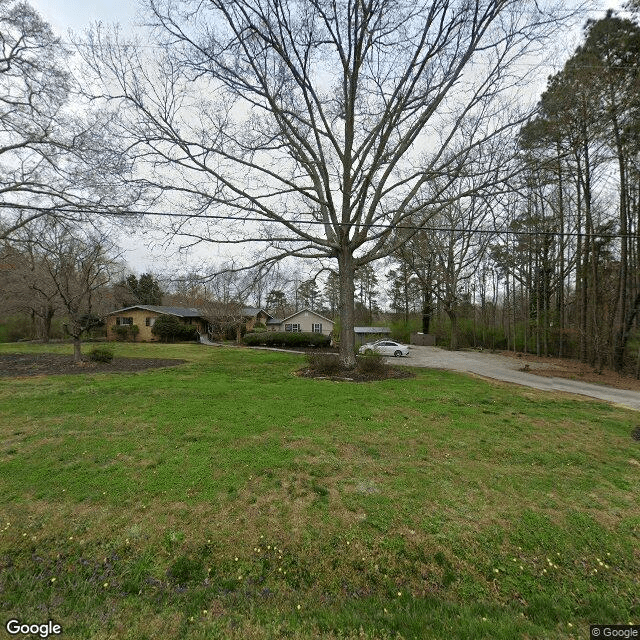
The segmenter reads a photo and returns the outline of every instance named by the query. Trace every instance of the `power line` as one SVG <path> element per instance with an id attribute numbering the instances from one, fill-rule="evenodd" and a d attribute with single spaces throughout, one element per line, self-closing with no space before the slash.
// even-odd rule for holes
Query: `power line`
<path id="1" fill-rule="evenodd" d="M 551 231 L 541 230 L 535 231 L 503 229 L 482 229 L 466 227 L 436 227 L 421 225 L 378 223 L 346 223 L 338 222 L 337 226 L 387 230 L 418 231 L 449 233 L 456 232 L 460 233 L 506 235 L 534 237 L 550 237 L 565 238 L 569 237 L 582 238 L 620 239 L 625 238 L 637 240 L 640 236 L 636 233 L 630 233 L 624 234 L 618 233 Z M 307 225 L 326 226 L 325 221 L 311 220 L 274 220 L 264 217 L 247 217 L 239 218 L 234 216 L 205 214 L 186 214 L 167 212 L 141 212 L 134 215 L 144 215 L 186 219 L 232 221 L 238 223 L 250 222 L 278 224 Z M 308 240 L 292 238 L 290 240 L 306 241 Z M 108 215 L 120 216 L 121 214 L 113 213 Z M 337 223 L 330 223 L 331 227 Z"/>

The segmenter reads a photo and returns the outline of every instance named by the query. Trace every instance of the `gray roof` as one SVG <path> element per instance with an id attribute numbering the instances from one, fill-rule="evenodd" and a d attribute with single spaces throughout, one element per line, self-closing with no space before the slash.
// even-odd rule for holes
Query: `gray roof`
<path id="1" fill-rule="evenodd" d="M 332 320 L 322 315 L 308 307 L 305 307 L 288 316 L 281 321 L 281 323 L 286 321 L 306 311 L 310 312 L 322 319 L 332 324 L 336 324 Z"/>
<path id="2" fill-rule="evenodd" d="M 261 312 L 266 313 L 264 314 L 270 317 L 269 318 L 273 317 L 270 314 L 263 309 L 259 308 L 248 307 L 244 307 L 243 310 L 243 315 L 248 316 L 252 316 L 250 317 L 256 316 Z"/>
<path id="3" fill-rule="evenodd" d="M 202 310 L 194 308 L 148 305 L 134 305 L 125 308 L 110 312 L 108 315 L 125 312 L 136 309 L 140 309 L 161 314 L 177 316 L 178 317 L 201 317 L 202 313 Z"/>
<path id="4" fill-rule="evenodd" d="M 354 327 L 354 332 L 357 334 L 374 334 L 391 333 L 391 329 L 387 327 Z"/>

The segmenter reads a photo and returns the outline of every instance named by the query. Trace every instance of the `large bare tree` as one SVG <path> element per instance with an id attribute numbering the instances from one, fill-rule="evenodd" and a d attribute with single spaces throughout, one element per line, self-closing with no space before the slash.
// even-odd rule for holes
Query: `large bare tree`
<path id="1" fill-rule="evenodd" d="M 43 218 L 50 219 L 79 221 L 87 218 L 90 213 L 128 212 L 140 196 L 136 185 L 120 178 L 129 168 L 117 144 L 106 144 L 104 137 L 109 130 L 108 124 L 117 114 L 103 110 L 93 110 L 89 104 L 80 100 L 76 79 L 71 71 L 71 52 L 53 32 L 51 28 L 28 3 L 20 0 L 0 0 L 0 239 L 16 237 L 16 232 Z"/>
<path id="2" fill-rule="evenodd" d="M 451 204 L 451 192 L 460 197 L 483 195 L 501 182 L 502 158 L 486 151 L 523 119 L 515 106 L 533 60 L 538 61 L 546 39 L 561 25 L 550 2 L 518 0 L 148 0 L 156 47 L 123 43 L 116 32 L 95 29 L 79 49 L 101 83 L 93 92 L 130 109 L 121 133 L 132 141 L 131 151 L 149 184 L 165 202 L 163 211 L 192 216 L 178 221 L 173 230 L 193 242 L 207 241 L 245 246 L 246 265 L 266 264 L 290 256 L 324 261 L 338 271 L 340 284 L 341 360 L 346 367 L 354 365 L 354 276 L 356 269 L 395 251 L 393 230 L 407 221 L 420 226 Z M 473 193 L 455 185 L 472 184 Z"/>

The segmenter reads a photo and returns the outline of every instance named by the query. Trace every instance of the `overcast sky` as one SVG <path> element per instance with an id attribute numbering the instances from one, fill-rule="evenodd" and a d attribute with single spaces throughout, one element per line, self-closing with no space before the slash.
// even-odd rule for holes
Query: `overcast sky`
<path id="1" fill-rule="evenodd" d="M 134 23 L 139 4 L 137 1 L 115 0 L 29 0 L 29 3 L 37 9 L 45 20 L 50 23 L 60 35 L 66 35 L 69 29 L 79 32 L 83 31 L 91 22 L 101 21 L 105 23 L 118 22 L 124 26 Z"/>
<path id="2" fill-rule="evenodd" d="M 81 31 L 93 21 L 112 22 L 119 22 L 123 27 L 135 23 L 139 4 L 134 0 L 30 0 L 30 4 L 37 8 L 45 19 L 52 25 L 59 34 L 64 35 L 68 30 Z M 622 0 L 591 0 L 590 5 L 596 13 L 610 7 L 617 8 L 621 5 Z M 568 5 L 573 4 L 578 0 L 567 0 Z"/>

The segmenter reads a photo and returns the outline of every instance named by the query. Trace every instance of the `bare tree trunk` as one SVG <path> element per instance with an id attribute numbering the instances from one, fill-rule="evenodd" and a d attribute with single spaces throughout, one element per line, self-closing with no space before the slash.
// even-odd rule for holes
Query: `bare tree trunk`
<path id="1" fill-rule="evenodd" d="M 431 318 L 433 311 L 432 307 L 431 292 L 427 287 L 423 286 L 423 294 L 422 317 L 422 330 L 423 334 L 428 334 L 430 329 L 430 324 Z"/>
<path id="2" fill-rule="evenodd" d="M 81 340 L 79 336 L 73 336 L 74 358 L 74 363 L 78 363 L 82 361 L 81 344 Z"/>
<path id="3" fill-rule="evenodd" d="M 338 257 L 340 289 L 340 301 L 339 305 L 340 321 L 340 343 L 339 356 L 342 366 L 346 368 L 354 368 L 356 363 L 355 352 L 354 320 L 355 320 L 354 306 L 355 288 L 354 284 L 355 272 L 353 255 L 349 248 L 343 248 Z"/>
<path id="4" fill-rule="evenodd" d="M 585 159 L 584 180 L 584 203 L 586 234 L 586 239 L 590 256 L 590 269 L 591 281 L 589 285 L 590 291 L 585 291 L 585 296 L 590 302 L 591 311 L 588 315 L 591 320 L 590 333 L 594 350 L 590 358 L 591 362 L 596 362 L 596 368 L 600 370 L 601 364 L 600 325 L 597 319 L 597 305 L 599 293 L 598 261 L 592 216 L 591 172 L 587 134 L 585 130 L 584 137 L 584 155 Z"/>
<path id="5" fill-rule="evenodd" d="M 456 311 L 452 308 L 447 308 L 446 311 L 451 323 L 451 327 L 450 350 L 457 350 L 458 346 L 458 319 Z"/>
<path id="6" fill-rule="evenodd" d="M 515 274 L 512 273 L 512 313 L 513 347 L 514 354 L 517 350 L 517 304 L 516 287 L 516 283 Z"/>
<path id="7" fill-rule="evenodd" d="M 623 365 L 626 342 L 624 335 L 627 312 L 628 247 L 628 218 L 626 170 L 625 157 L 618 118 L 616 112 L 615 99 L 611 89 L 612 104 L 611 113 L 614 132 L 620 177 L 619 196 L 619 212 L 621 243 L 620 262 L 618 284 L 618 295 L 615 332 L 613 339 L 614 351 L 613 363 L 616 370 L 621 371 Z"/>
<path id="8" fill-rule="evenodd" d="M 565 293 L 564 289 L 565 285 L 565 220 L 564 201 L 563 186 L 563 176 L 561 156 L 561 151 L 558 144 L 556 148 L 556 153 L 558 165 L 558 199 L 559 221 L 560 234 L 559 243 L 559 273 L 557 301 L 557 313 L 559 326 L 558 357 L 562 358 L 564 354 L 565 309 Z"/>
<path id="9" fill-rule="evenodd" d="M 579 346 L 579 357 L 582 362 L 587 362 L 587 292 L 585 272 L 586 261 L 584 258 L 586 244 L 583 245 L 582 224 L 582 210 L 581 165 L 578 160 L 577 167 L 578 174 L 576 187 L 577 195 L 576 209 L 577 211 L 577 223 L 576 270 L 576 297 L 578 301 L 578 316 L 580 341 Z"/>
<path id="10" fill-rule="evenodd" d="M 547 280 L 547 273 L 546 260 L 543 269 L 543 323 L 544 321 L 543 330 L 543 351 L 545 356 L 549 355 L 548 335 L 549 331 L 549 304 Z"/>
<path id="11" fill-rule="evenodd" d="M 621 330 L 619 338 L 620 342 L 616 347 L 616 356 L 618 356 L 618 348 L 620 351 L 621 362 L 616 362 L 616 370 L 622 370 L 624 363 L 624 356 L 630 332 L 635 319 L 640 311 L 640 293 L 638 293 L 631 307 L 628 312 L 623 328 Z"/>
<path id="12" fill-rule="evenodd" d="M 506 274 L 505 283 L 506 287 L 505 292 L 505 300 L 506 322 L 507 351 L 509 351 L 511 347 L 511 326 L 510 315 L 511 305 L 510 292 L 509 271 L 507 270 Z M 514 344 L 515 346 L 515 339 Z"/>

